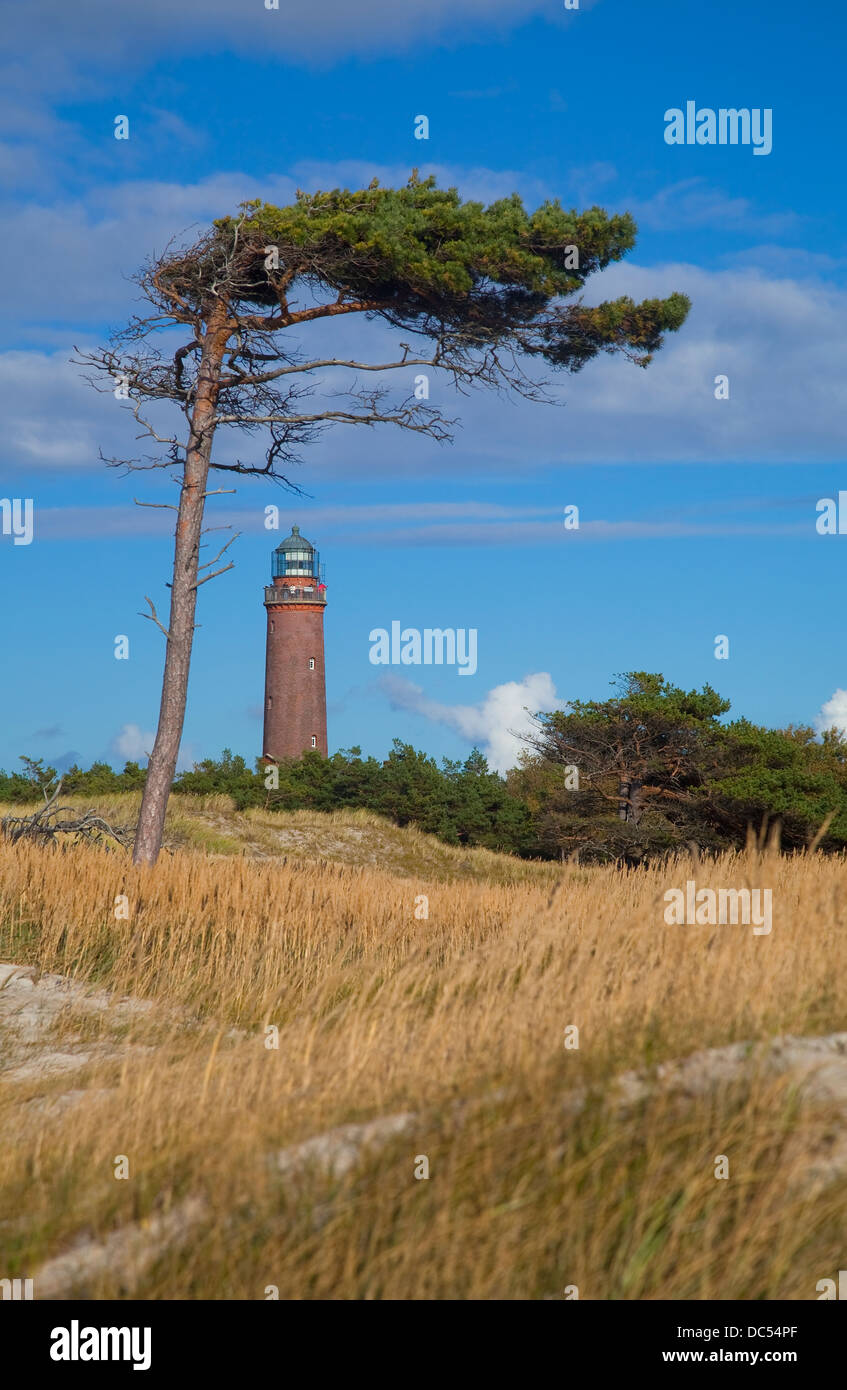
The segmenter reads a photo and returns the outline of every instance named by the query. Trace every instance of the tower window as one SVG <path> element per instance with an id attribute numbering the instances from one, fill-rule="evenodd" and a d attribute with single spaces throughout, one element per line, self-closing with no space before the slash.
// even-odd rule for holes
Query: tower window
<path id="1" fill-rule="evenodd" d="M 274 634 L 275 626 L 274 621 L 272 618 L 270 621 L 270 632 Z"/>
<path id="2" fill-rule="evenodd" d="M 309 658 L 309 669 L 314 671 L 315 667 L 315 658 Z"/>
<path id="3" fill-rule="evenodd" d="M 311 741 L 311 746 L 312 748 L 316 748 L 316 742 L 317 744 L 316 736 L 312 734 Z"/>
<path id="4" fill-rule="evenodd" d="M 267 699 L 267 707 L 269 710 L 273 707 L 272 706 L 273 701 L 271 696 L 270 695 Z"/>

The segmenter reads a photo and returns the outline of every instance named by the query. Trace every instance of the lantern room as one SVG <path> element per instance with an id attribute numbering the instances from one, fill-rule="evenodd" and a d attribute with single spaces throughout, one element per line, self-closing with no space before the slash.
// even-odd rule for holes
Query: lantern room
<path id="1" fill-rule="evenodd" d="M 320 581 L 322 577 L 319 559 L 319 553 L 309 541 L 301 535 L 297 525 L 293 525 L 291 534 L 273 551 L 272 564 L 272 576 L 274 580 L 282 578 L 298 577 L 311 578 Z"/>

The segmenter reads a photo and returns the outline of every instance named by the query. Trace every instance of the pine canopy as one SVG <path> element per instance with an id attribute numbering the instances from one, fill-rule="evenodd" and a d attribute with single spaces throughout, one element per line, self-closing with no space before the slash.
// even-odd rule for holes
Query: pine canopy
<path id="1" fill-rule="evenodd" d="M 621 258 L 635 245 L 636 226 L 629 213 L 610 215 L 597 206 L 578 214 L 552 199 L 529 213 L 517 193 L 486 206 L 414 175 L 403 188 L 383 188 L 375 181 L 366 189 L 302 193 L 288 206 L 278 207 L 259 201 L 244 204 L 239 215 L 219 218 L 201 250 L 175 256 L 160 270 L 159 287 L 171 286 L 200 312 L 213 287 L 224 286 L 232 307 L 278 310 L 279 327 L 289 320 L 292 286 L 307 284 L 316 300 L 338 296 L 340 311 L 349 312 L 354 304 L 403 328 L 451 341 L 455 349 L 506 347 L 574 372 L 601 351 L 621 351 L 644 366 L 661 344 L 665 332 L 678 330 L 687 316 L 690 300 L 681 293 L 637 303 L 627 295 L 595 306 L 562 302 L 580 295 L 589 276 Z"/>

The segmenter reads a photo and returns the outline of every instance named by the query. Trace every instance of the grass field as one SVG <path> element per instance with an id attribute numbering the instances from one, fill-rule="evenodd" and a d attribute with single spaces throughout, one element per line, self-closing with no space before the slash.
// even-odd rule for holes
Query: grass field
<path id="1" fill-rule="evenodd" d="M 576 1286 L 582 1299 L 815 1299 L 817 1282 L 843 1268 L 847 1172 L 837 1153 L 847 1105 L 835 1083 L 809 1096 L 794 1069 L 765 1067 L 758 1042 L 783 1035 L 825 1036 L 847 1029 L 846 862 L 757 852 L 636 872 L 524 863 L 482 851 L 459 851 L 366 814 L 234 813 L 224 798 L 173 800 L 168 825 L 169 849 L 154 870 L 132 868 L 124 854 L 76 846 L 59 852 L 0 842 L 0 960 L 36 968 L 13 1013 L 0 1007 L 0 1277 L 44 1277 L 46 1288 L 93 1297 L 264 1299 L 275 1288 L 281 1298 L 561 1298 Z M 667 926 L 663 894 L 693 877 L 699 886 L 772 888 L 773 932 L 757 937 L 749 926 Z M 696 1087 L 662 1084 L 662 1064 L 735 1043 L 751 1044 L 728 1072 L 703 1061 Z M 56 1276 L 55 1261 L 68 1252 L 90 1252 L 73 1275 Z M 132 820 L 132 797 L 102 802 L 112 819 Z M 54 985 L 52 1012 L 39 1013 L 38 999 L 55 973 L 74 986 Z M 715 1178 L 718 1156 L 728 1159 L 729 1178 Z M 329 1133 L 312 1155 L 296 1147 Z"/>

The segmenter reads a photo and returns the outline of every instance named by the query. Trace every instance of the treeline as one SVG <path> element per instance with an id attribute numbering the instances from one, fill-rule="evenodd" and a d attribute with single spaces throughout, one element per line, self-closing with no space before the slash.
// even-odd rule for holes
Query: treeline
<path id="1" fill-rule="evenodd" d="M 751 832 L 794 850 L 813 843 L 828 851 L 847 848 L 847 740 L 833 729 L 820 736 L 805 726 L 773 731 L 741 719 L 724 723 L 730 704 L 707 685 L 697 692 L 674 687 L 659 674 L 634 672 L 616 678 L 611 699 L 572 703 L 567 710 L 540 714 L 519 766 L 501 778 L 477 748 L 464 761 L 436 760 L 396 739 L 387 759 L 363 758 L 357 746 L 325 758 L 313 751 L 272 769 L 225 750 L 220 759 L 206 759 L 176 777 L 173 790 L 185 794 L 226 793 L 240 810 L 251 806 L 326 811 L 360 807 L 386 816 L 399 825 L 413 824 L 451 844 L 480 846 L 530 857 L 570 858 L 584 862 L 646 862 L 694 842 L 703 853 L 742 846 Z M 130 761 L 120 773 L 101 762 L 84 771 L 74 766 L 63 775 L 63 791 L 91 796 L 142 789 L 146 772 Z M 25 758 L 23 772 L 0 774 L 0 801 L 31 801 L 40 788 L 55 785 L 56 772 L 41 761 Z"/>
<path id="2" fill-rule="evenodd" d="M 445 759 L 440 763 L 396 739 L 387 759 L 362 758 L 360 747 L 342 750 L 327 758 L 313 751 L 269 769 L 257 758 L 251 770 L 244 758 L 225 749 L 220 759 L 205 759 L 177 776 L 172 789 L 177 793 L 203 795 L 222 793 L 232 797 L 236 808 L 309 809 L 325 812 L 358 807 L 384 815 L 400 826 L 412 824 L 455 845 L 474 845 L 520 854 L 531 854 L 533 841 L 530 809 L 510 792 L 504 779 L 489 770 L 485 757 L 475 748 L 464 762 Z M 101 761 L 85 771 L 73 765 L 62 775 L 62 793 L 93 796 L 143 789 L 145 773 L 136 762 L 127 762 L 121 773 Z M 40 760 L 26 759 L 23 773 L 0 773 L 0 802 L 29 802 L 56 783 L 58 773 Z"/>
<path id="3" fill-rule="evenodd" d="M 722 722 L 731 705 L 709 686 L 685 692 L 655 673 L 629 672 L 614 679 L 615 694 L 606 701 L 574 701 L 567 710 L 539 716 L 527 764 L 508 776 L 508 786 L 530 808 L 538 853 L 548 856 L 566 852 L 585 861 L 645 862 L 692 843 L 709 853 L 744 845 L 751 833 L 791 851 L 815 844 L 826 850 L 847 849 L 847 740 L 834 728 L 818 736 L 810 726 L 767 729 L 744 719 Z"/>

